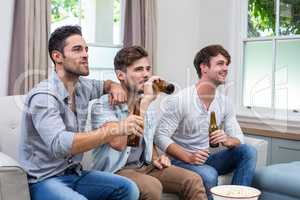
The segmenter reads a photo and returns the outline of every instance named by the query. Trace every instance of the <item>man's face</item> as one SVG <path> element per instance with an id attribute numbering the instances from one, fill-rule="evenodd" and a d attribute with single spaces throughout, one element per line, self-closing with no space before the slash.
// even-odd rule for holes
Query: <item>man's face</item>
<path id="1" fill-rule="evenodd" d="M 144 89 L 144 84 L 152 75 L 152 68 L 147 57 L 144 57 L 140 59 L 134 62 L 134 63 L 127 67 L 127 71 L 125 72 L 120 72 L 123 73 L 122 77 L 120 81 L 123 79 L 123 82 L 129 90 L 134 91 L 138 91 L 136 92 L 142 93 Z"/>
<path id="2" fill-rule="evenodd" d="M 79 35 L 72 35 L 66 39 L 65 46 L 63 50 L 64 54 L 62 60 L 62 64 L 66 73 L 70 73 L 74 75 L 82 76 L 86 76 L 89 75 L 88 56 L 88 48 L 84 39 Z"/>
<path id="3" fill-rule="evenodd" d="M 203 70 L 204 72 L 203 76 L 205 76 L 207 80 L 211 81 L 212 82 L 216 85 L 224 84 L 227 76 L 228 70 L 228 62 L 226 58 L 223 55 L 219 54 L 216 56 L 211 58 L 210 61 L 210 66 L 207 66 L 205 65 Z"/>

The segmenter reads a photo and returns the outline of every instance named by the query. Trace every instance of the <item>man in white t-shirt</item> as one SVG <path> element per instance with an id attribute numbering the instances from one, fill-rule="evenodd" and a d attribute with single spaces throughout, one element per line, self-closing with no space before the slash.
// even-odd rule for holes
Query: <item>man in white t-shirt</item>
<path id="1" fill-rule="evenodd" d="M 167 153 L 172 156 L 172 164 L 194 171 L 199 174 L 202 178 L 207 191 L 208 199 L 212 199 L 210 192 L 210 188 L 218 184 L 218 175 L 221 175 L 233 172 L 232 184 L 239 185 L 250 185 L 255 171 L 256 161 L 256 151 L 252 146 L 244 144 L 244 137 L 235 115 L 234 109 L 227 96 L 223 95 L 217 91 L 217 87 L 225 83 L 231 58 L 228 52 L 221 45 L 210 45 L 200 50 L 195 56 L 194 63 L 199 79 L 195 85 L 191 86 L 168 98 L 164 105 L 162 115 L 157 127 L 156 132 L 155 143 L 163 150 Z M 216 119 L 219 130 L 214 131 L 209 138 L 208 131 L 211 111 L 216 112 Z M 209 142 L 226 147 L 226 149 L 217 153 L 209 154 Z"/>

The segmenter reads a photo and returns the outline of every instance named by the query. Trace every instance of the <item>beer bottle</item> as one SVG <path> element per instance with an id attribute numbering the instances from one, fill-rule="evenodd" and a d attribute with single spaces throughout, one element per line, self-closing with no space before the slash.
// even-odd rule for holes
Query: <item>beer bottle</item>
<path id="1" fill-rule="evenodd" d="M 156 92 L 157 91 L 163 92 L 167 94 L 172 94 L 174 92 L 175 88 L 176 87 L 172 84 L 167 82 L 167 81 L 159 79 L 160 80 L 156 80 L 152 83 L 155 83 L 153 84 L 153 88 Z"/>
<path id="2" fill-rule="evenodd" d="M 210 141 L 211 133 L 219 129 L 218 128 L 216 121 L 216 116 L 214 111 L 212 111 L 210 117 L 210 121 L 209 128 L 208 133 L 209 131 L 209 144 L 211 148 L 215 148 L 219 147 L 219 144 L 212 144 Z"/>
<path id="3" fill-rule="evenodd" d="M 134 134 L 130 135 L 129 135 L 127 139 L 127 146 L 136 147 L 138 147 L 140 142 L 140 137 L 136 135 L 132 135 Z M 140 104 L 140 100 L 138 100 L 134 106 L 133 104 L 133 114 L 136 115 L 140 115 L 140 110 L 139 106 Z"/>

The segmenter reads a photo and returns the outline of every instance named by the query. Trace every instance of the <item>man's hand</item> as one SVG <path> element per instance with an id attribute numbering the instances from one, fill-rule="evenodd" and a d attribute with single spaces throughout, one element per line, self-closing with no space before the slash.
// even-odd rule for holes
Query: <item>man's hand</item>
<path id="1" fill-rule="evenodd" d="M 189 153 L 188 160 L 187 158 L 187 163 L 192 164 L 199 165 L 203 165 L 205 163 L 209 156 L 209 150 L 207 149 L 202 149 L 204 150 L 199 150 L 195 152 Z"/>
<path id="2" fill-rule="evenodd" d="M 153 83 L 155 80 L 159 80 L 161 78 L 158 76 L 151 76 L 144 84 L 144 98 L 146 98 L 150 100 L 154 100 L 156 96 L 155 91 L 153 89 Z"/>
<path id="3" fill-rule="evenodd" d="M 155 161 L 154 159 L 153 164 L 156 168 L 161 169 L 166 168 L 170 166 L 171 166 L 171 164 L 170 159 L 166 156 L 164 155 L 159 156 Z"/>
<path id="4" fill-rule="evenodd" d="M 142 117 L 136 115 L 130 114 L 127 118 L 119 122 L 121 131 L 123 134 L 124 135 L 133 135 L 131 134 L 137 135 L 141 137 L 144 131 L 143 129 L 144 125 L 144 122 Z"/>
<path id="5" fill-rule="evenodd" d="M 148 107 L 153 100 L 155 100 L 156 96 L 157 95 L 153 89 L 153 83 L 155 80 L 159 80 L 159 77 L 157 76 L 152 76 L 151 78 L 144 83 L 144 94 L 141 100 L 140 105 L 140 115 L 143 116 L 144 116 Z"/>
<path id="6" fill-rule="evenodd" d="M 127 101 L 127 94 L 120 84 L 113 82 L 110 83 L 109 97 L 109 101 L 110 105 L 114 105 L 123 103 Z"/>
<path id="7" fill-rule="evenodd" d="M 231 137 L 226 134 L 223 130 L 218 130 L 211 133 L 210 141 L 214 144 L 219 143 L 228 148 L 232 148 L 237 146 L 241 144 L 240 140 L 234 137 Z"/>
<path id="8" fill-rule="evenodd" d="M 141 137 L 144 131 L 143 130 L 144 123 L 142 117 L 135 115 L 129 115 L 127 118 L 119 122 L 109 122 L 104 124 L 103 127 L 108 129 L 111 136 L 121 136 L 136 135 L 140 137 Z"/>
<path id="9" fill-rule="evenodd" d="M 210 143 L 215 144 L 221 144 L 225 146 L 227 146 L 228 140 L 229 138 L 226 133 L 222 130 L 217 130 L 215 131 L 210 134 L 210 139 L 209 137 Z"/>

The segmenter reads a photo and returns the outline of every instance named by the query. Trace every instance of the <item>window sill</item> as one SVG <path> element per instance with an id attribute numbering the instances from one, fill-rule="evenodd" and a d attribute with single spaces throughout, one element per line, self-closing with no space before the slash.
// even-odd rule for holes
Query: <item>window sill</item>
<path id="1" fill-rule="evenodd" d="M 269 137 L 282 139 L 295 140 L 300 141 L 300 130 L 299 123 L 291 122 L 278 121 L 274 120 L 262 119 L 253 118 L 249 117 L 239 116 L 237 118 L 241 127 L 243 132 L 251 135 L 255 135 Z"/>

